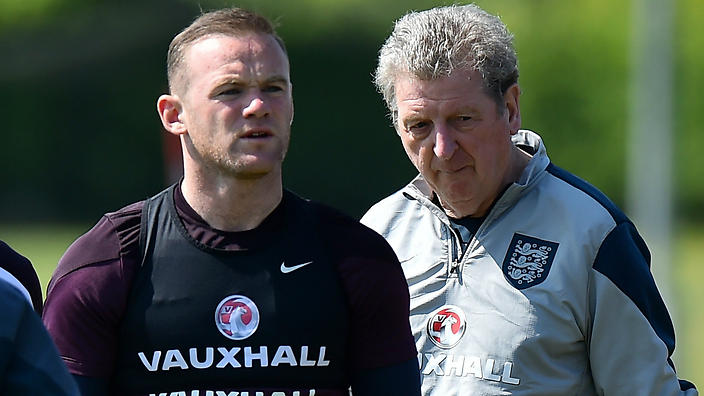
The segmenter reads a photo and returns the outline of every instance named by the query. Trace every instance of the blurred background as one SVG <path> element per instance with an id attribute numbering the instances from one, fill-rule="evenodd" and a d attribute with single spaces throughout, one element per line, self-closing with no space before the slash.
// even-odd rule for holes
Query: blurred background
<path id="1" fill-rule="evenodd" d="M 204 10 L 236 4 L 261 12 L 278 23 L 290 55 L 296 112 L 289 154 L 285 163 L 285 185 L 302 195 L 331 204 L 358 218 L 373 203 L 400 188 L 415 175 L 387 118 L 384 104 L 371 83 L 377 52 L 396 19 L 408 11 L 450 3 L 425 0 L 300 0 L 293 2 L 270 0 L 217 1 L 157 0 L 1 0 L 0 5 L 0 116 L 3 148 L 0 153 L 0 238 L 33 261 L 45 286 L 64 249 L 105 213 L 157 193 L 180 176 L 178 144 L 163 131 L 154 107 L 157 96 L 166 91 L 165 56 L 171 38 Z M 523 126 L 541 133 L 552 161 L 599 187 L 631 216 L 653 249 L 653 268 L 675 322 L 678 346 L 674 359 L 680 375 L 704 388 L 704 366 L 698 358 L 704 354 L 704 329 L 702 249 L 704 245 L 704 156 L 699 153 L 704 144 L 701 90 L 704 86 L 704 8 L 699 0 L 586 0 L 573 3 L 561 0 L 494 0 L 475 3 L 500 16 L 514 34 L 519 58 Z"/>

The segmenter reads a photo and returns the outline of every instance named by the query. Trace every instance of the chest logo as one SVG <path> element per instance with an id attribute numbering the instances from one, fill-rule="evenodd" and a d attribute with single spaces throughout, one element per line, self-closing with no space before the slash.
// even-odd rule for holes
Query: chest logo
<path id="1" fill-rule="evenodd" d="M 252 300 L 244 296 L 238 295 L 231 295 L 222 300 L 218 305 L 215 311 L 215 320 L 218 330 L 226 337 L 235 340 L 242 340 L 248 338 L 257 330 L 260 318 L 258 308 Z"/>
<path id="2" fill-rule="evenodd" d="M 285 262 L 282 262 L 280 267 L 280 271 L 285 274 L 292 272 L 298 269 L 313 263 L 313 261 L 309 261 L 301 264 L 295 265 L 290 267 L 285 265 Z"/>
<path id="3" fill-rule="evenodd" d="M 437 346 L 444 349 L 452 348 L 459 343 L 466 329 L 466 317 L 462 309 L 453 305 L 445 305 L 430 314 L 427 325 L 427 330 L 428 338 Z"/>
<path id="4" fill-rule="evenodd" d="M 510 244 L 502 265 L 503 272 L 507 280 L 516 288 L 520 290 L 525 289 L 540 284 L 546 279 L 556 254 L 559 244 L 555 242 L 552 242 L 516 233 L 515 233 Z"/>

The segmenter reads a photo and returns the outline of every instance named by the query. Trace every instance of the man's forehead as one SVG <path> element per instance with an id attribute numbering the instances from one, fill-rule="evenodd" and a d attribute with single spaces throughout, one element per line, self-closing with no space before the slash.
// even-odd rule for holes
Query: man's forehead
<path id="1" fill-rule="evenodd" d="M 443 83 L 447 81 L 458 82 L 467 82 L 472 81 L 481 82 L 481 75 L 478 70 L 466 68 L 458 68 L 450 72 L 431 76 L 409 72 L 399 72 L 395 80 L 395 85 L 403 84 L 413 86 Z"/>
<path id="2" fill-rule="evenodd" d="M 252 32 L 246 32 L 241 35 L 213 34 L 202 37 L 190 44 L 183 52 L 183 61 L 179 68 L 176 81 L 173 88 L 177 94 L 182 95 L 188 91 L 193 84 L 201 84 L 196 81 L 208 84 L 216 83 L 219 76 L 227 75 L 234 76 L 242 76 L 253 72 L 259 74 L 266 74 L 268 78 L 274 75 L 280 76 L 287 80 L 290 80 L 288 58 L 286 54 L 272 35 Z"/>
<path id="3" fill-rule="evenodd" d="M 205 38 L 194 44 L 187 55 L 186 62 L 191 75 L 216 71 L 222 73 L 236 73 L 249 72 L 269 74 L 276 74 L 288 76 L 289 63 L 287 57 L 272 36 L 252 34 L 244 37 L 214 36 Z"/>
<path id="4" fill-rule="evenodd" d="M 221 34 L 213 34 L 205 36 L 193 42 L 186 50 L 185 57 L 190 59 L 207 54 L 212 57 L 219 58 L 241 58 L 258 55 L 266 51 L 271 51 L 280 52 L 282 57 L 287 58 L 285 54 L 272 35 L 249 32 L 236 36 Z"/>
<path id="5" fill-rule="evenodd" d="M 458 69 L 447 75 L 439 76 L 432 78 L 427 78 L 421 77 L 407 73 L 400 74 L 395 81 L 394 86 L 396 101 L 399 102 L 410 100 L 444 100 L 459 99 L 477 96 L 480 90 L 483 90 L 483 82 L 478 71 L 474 70 Z"/>

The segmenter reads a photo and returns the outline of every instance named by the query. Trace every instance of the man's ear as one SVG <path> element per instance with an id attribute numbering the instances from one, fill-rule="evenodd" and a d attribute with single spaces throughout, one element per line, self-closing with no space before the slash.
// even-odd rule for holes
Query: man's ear
<path id="1" fill-rule="evenodd" d="M 398 111 L 397 109 L 391 111 L 391 119 L 393 127 L 398 137 L 401 137 L 401 131 L 399 126 Z"/>
<path id="2" fill-rule="evenodd" d="M 290 89 L 289 89 L 291 97 L 291 117 L 289 125 L 291 126 L 292 125 L 295 113 L 295 108 L 293 98 L 293 85 L 294 84 L 290 83 Z"/>
<path id="3" fill-rule="evenodd" d="M 181 135 L 187 133 L 187 129 L 183 119 L 184 116 L 182 103 L 179 97 L 175 95 L 165 95 L 160 96 L 157 101 L 157 108 L 162 124 L 167 131 L 175 135 Z"/>
<path id="4" fill-rule="evenodd" d="M 510 130 L 512 135 L 516 133 L 520 129 L 521 125 L 521 120 L 519 103 L 520 89 L 519 85 L 515 83 L 509 87 L 504 95 L 504 100 L 505 110 L 508 115 L 508 122 Z"/>

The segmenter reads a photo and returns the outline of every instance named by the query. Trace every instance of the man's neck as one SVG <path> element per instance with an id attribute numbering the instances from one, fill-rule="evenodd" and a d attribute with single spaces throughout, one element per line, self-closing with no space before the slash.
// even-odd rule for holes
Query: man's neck
<path id="1" fill-rule="evenodd" d="M 224 231 L 242 231 L 254 229 L 276 208 L 281 201 L 283 193 L 283 189 L 280 174 L 270 174 L 258 179 L 239 179 L 232 177 L 202 177 L 186 174 L 181 185 L 183 195 L 187 203 L 213 228 Z"/>

